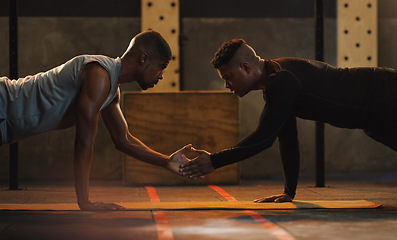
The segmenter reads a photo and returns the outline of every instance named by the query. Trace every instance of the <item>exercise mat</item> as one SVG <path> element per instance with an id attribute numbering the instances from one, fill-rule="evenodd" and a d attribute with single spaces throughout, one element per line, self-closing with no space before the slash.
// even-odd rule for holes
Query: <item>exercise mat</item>
<path id="1" fill-rule="evenodd" d="M 381 206 L 381 204 L 377 204 L 366 200 L 345 200 L 341 201 L 297 201 L 282 203 L 255 203 L 251 201 L 218 201 L 196 202 L 132 202 L 116 203 L 126 208 L 126 210 L 135 211 L 164 210 L 166 211 L 179 210 L 275 210 L 298 209 L 356 209 L 377 208 Z M 52 203 L 50 204 L 0 204 L 0 210 L 21 210 L 44 211 L 60 211 L 79 210 L 78 205 L 71 203 Z"/>

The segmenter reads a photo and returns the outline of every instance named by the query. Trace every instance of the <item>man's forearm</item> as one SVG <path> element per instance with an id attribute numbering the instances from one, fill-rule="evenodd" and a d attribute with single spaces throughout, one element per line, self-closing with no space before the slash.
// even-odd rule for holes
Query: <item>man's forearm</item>
<path id="1" fill-rule="evenodd" d="M 75 185 L 78 204 L 81 206 L 89 203 L 89 178 L 90 170 L 92 162 L 92 151 L 89 146 L 83 147 L 85 146 L 79 146 L 77 143 L 75 147 L 74 170 Z"/>
<path id="2" fill-rule="evenodd" d="M 168 156 L 155 151 L 146 146 L 146 145 L 136 138 L 131 135 L 128 137 L 128 141 L 126 141 L 120 144 L 116 145 L 117 149 L 122 152 L 141 161 L 151 164 L 163 167 L 166 167 L 168 163 L 169 158 Z"/>
<path id="3" fill-rule="evenodd" d="M 299 149 L 299 144 L 297 132 L 296 121 L 296 117 L 290 116 L 282 129 L 279 134 L 279 146 L 281 158 L 283 166 L 284 173 L 285 179 L 285 188 L 284 193 L 288 195 L 293 199 L 295 197 L 297 185 L 299 174 L 300 156 Z"/>

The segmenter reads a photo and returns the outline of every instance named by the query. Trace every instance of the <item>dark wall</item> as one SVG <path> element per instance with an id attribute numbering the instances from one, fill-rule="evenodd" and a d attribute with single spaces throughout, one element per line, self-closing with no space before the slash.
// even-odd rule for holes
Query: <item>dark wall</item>
<path id="1" fill-rule="evenodd" d="M 263 17 L 270 18 L 280 18 L 293 17 L 304 18 L 313 16 L 313 1 L 289 0 L 266 1 L 256 0 L 245 0 L 243 4 L 240 0 L 180 0 L 180 9 L 182 18 L 259 18 Z M 27 17 L 124 17 L 140 17 L 141 0 L 112 0 L 112 7 L 109 7 L 109 2 L 102 0 L 87 0 L 83 1 L 77 0 L 70 0 L 66 1 L 56 0 L 37 0 L 33 1 L 27 0 L 19 0 L 19 15 Z M 336 11 L 336 0 L 324 0 L 324 12 L 327 17 L 335 17 Z M 6 0 L 0 2 L 0 16 L 8 16 L 8 1 Z"/>

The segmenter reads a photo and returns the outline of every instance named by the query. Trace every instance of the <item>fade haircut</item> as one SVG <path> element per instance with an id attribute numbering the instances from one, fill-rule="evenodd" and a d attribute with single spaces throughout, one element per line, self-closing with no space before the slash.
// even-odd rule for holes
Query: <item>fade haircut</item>
<path id="1" fill-rule="evenodd" d="M 218 69 L 223 65 L 227 64 L 233 57 L 236 51 L 242 46 L 246 44 L 245 40 L 241 39 L 233 39 L 231 40 L 223 43 L 222 45 L 215 54 L 214 58 L 210 62 L 215 69 Z"/>
<path id="2" fill-rule="evenodd" d="M 168 58 L 166 59 L 171 60 L 172 54 L 171 49 L 169 45 L 165 39 L 161 36 L 161 34 L 155 31 L 149 30 L 151 31 L 146 31 L 139 34 L 135 36 L 135 42 L 136 44 L 141 46 L 151 54 L 155 55 L 155 56 L 163 58 Z"/>

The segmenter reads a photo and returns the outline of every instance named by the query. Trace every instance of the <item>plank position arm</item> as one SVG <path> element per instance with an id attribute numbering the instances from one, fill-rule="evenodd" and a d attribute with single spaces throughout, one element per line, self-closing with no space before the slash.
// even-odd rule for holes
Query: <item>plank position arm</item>
<path id="1" fill-rule="evenodd" d="M 91 202 L 89 199 L 89 176 L 92 162 L 93 146 L 97 130 L 97 126 L 100 109 L 110 90 L 110 83 L 109 76 L 106 70 L 96 63 L 90 63 L 85 66 L 81 75 L 80 79 L 82 83 L 81 91 L 76 110 L 76 127 L 74 168 L 75 174 L 75 184 L 78 203 L 81 210 L 120 210 L 124 208 L 113 203 Z M 101 115 L 112 139 L 117 149 L 142 161 L 167 168 L 175 173 L 178 173 L 179 165 L 185 163 L 187 160 L 183 153 L 192 146 L 188 145 L 174 153 L 169 157 L 152 150 L 130 134 L 125 120 L 121 112 L 119 104 L 120 97 L 119 92 L 114 100 L 106 108 L 101 111 Z"/>
<path id="2" fill-rule="evenodd" d="M 249 158 L 270 147 L 278 136 L 280 143 L 280 148 L 286 182 L 285 186 L 285 190 L 283 194 L 267 197 L 255 200 L 255 202 L 267 202 L 271 201 L 280 202 L 292 201 L 295 195 L 296 188 L 299 169 L 299 150 L 296 126 L 296 119 L 291 114 L 292 109 L 295 97 L 300 91 L 300 86 L 295 77 L 288 72 L 283 71 L 278 73 L 276 77 L 269 82 L 266 93 L 267 99 L 266 104 L 262 112 L 259 123 L 258 128 L 235 146 L 212 154 L 203 150 L 197 150 L 193 149 L 199 156 L 193 160 L 181 166 L 180 172 L 186 177 L 196 178 L 209 173 L 218 168 Z"/>
<path id="3" fill-rule="evenodd" d="M 85 66 L 80 77 L 80 81 L 82 84 L 80 93 L 76 109 L 76 123 L 75 146 L 74 166 L 75 180 L 75 185 L 78 204 L 81 210 L 107 210 L 122 208 L 116 205 L 91 202 L 89 199 L 89 177 L 92 161 L 94 140 L 97 132 L 97 126 L 100 109 L 102 104 L 105 100 L 110 90 L 110 82 L 108 73 L 98 63 L 90 63 Z"/>

